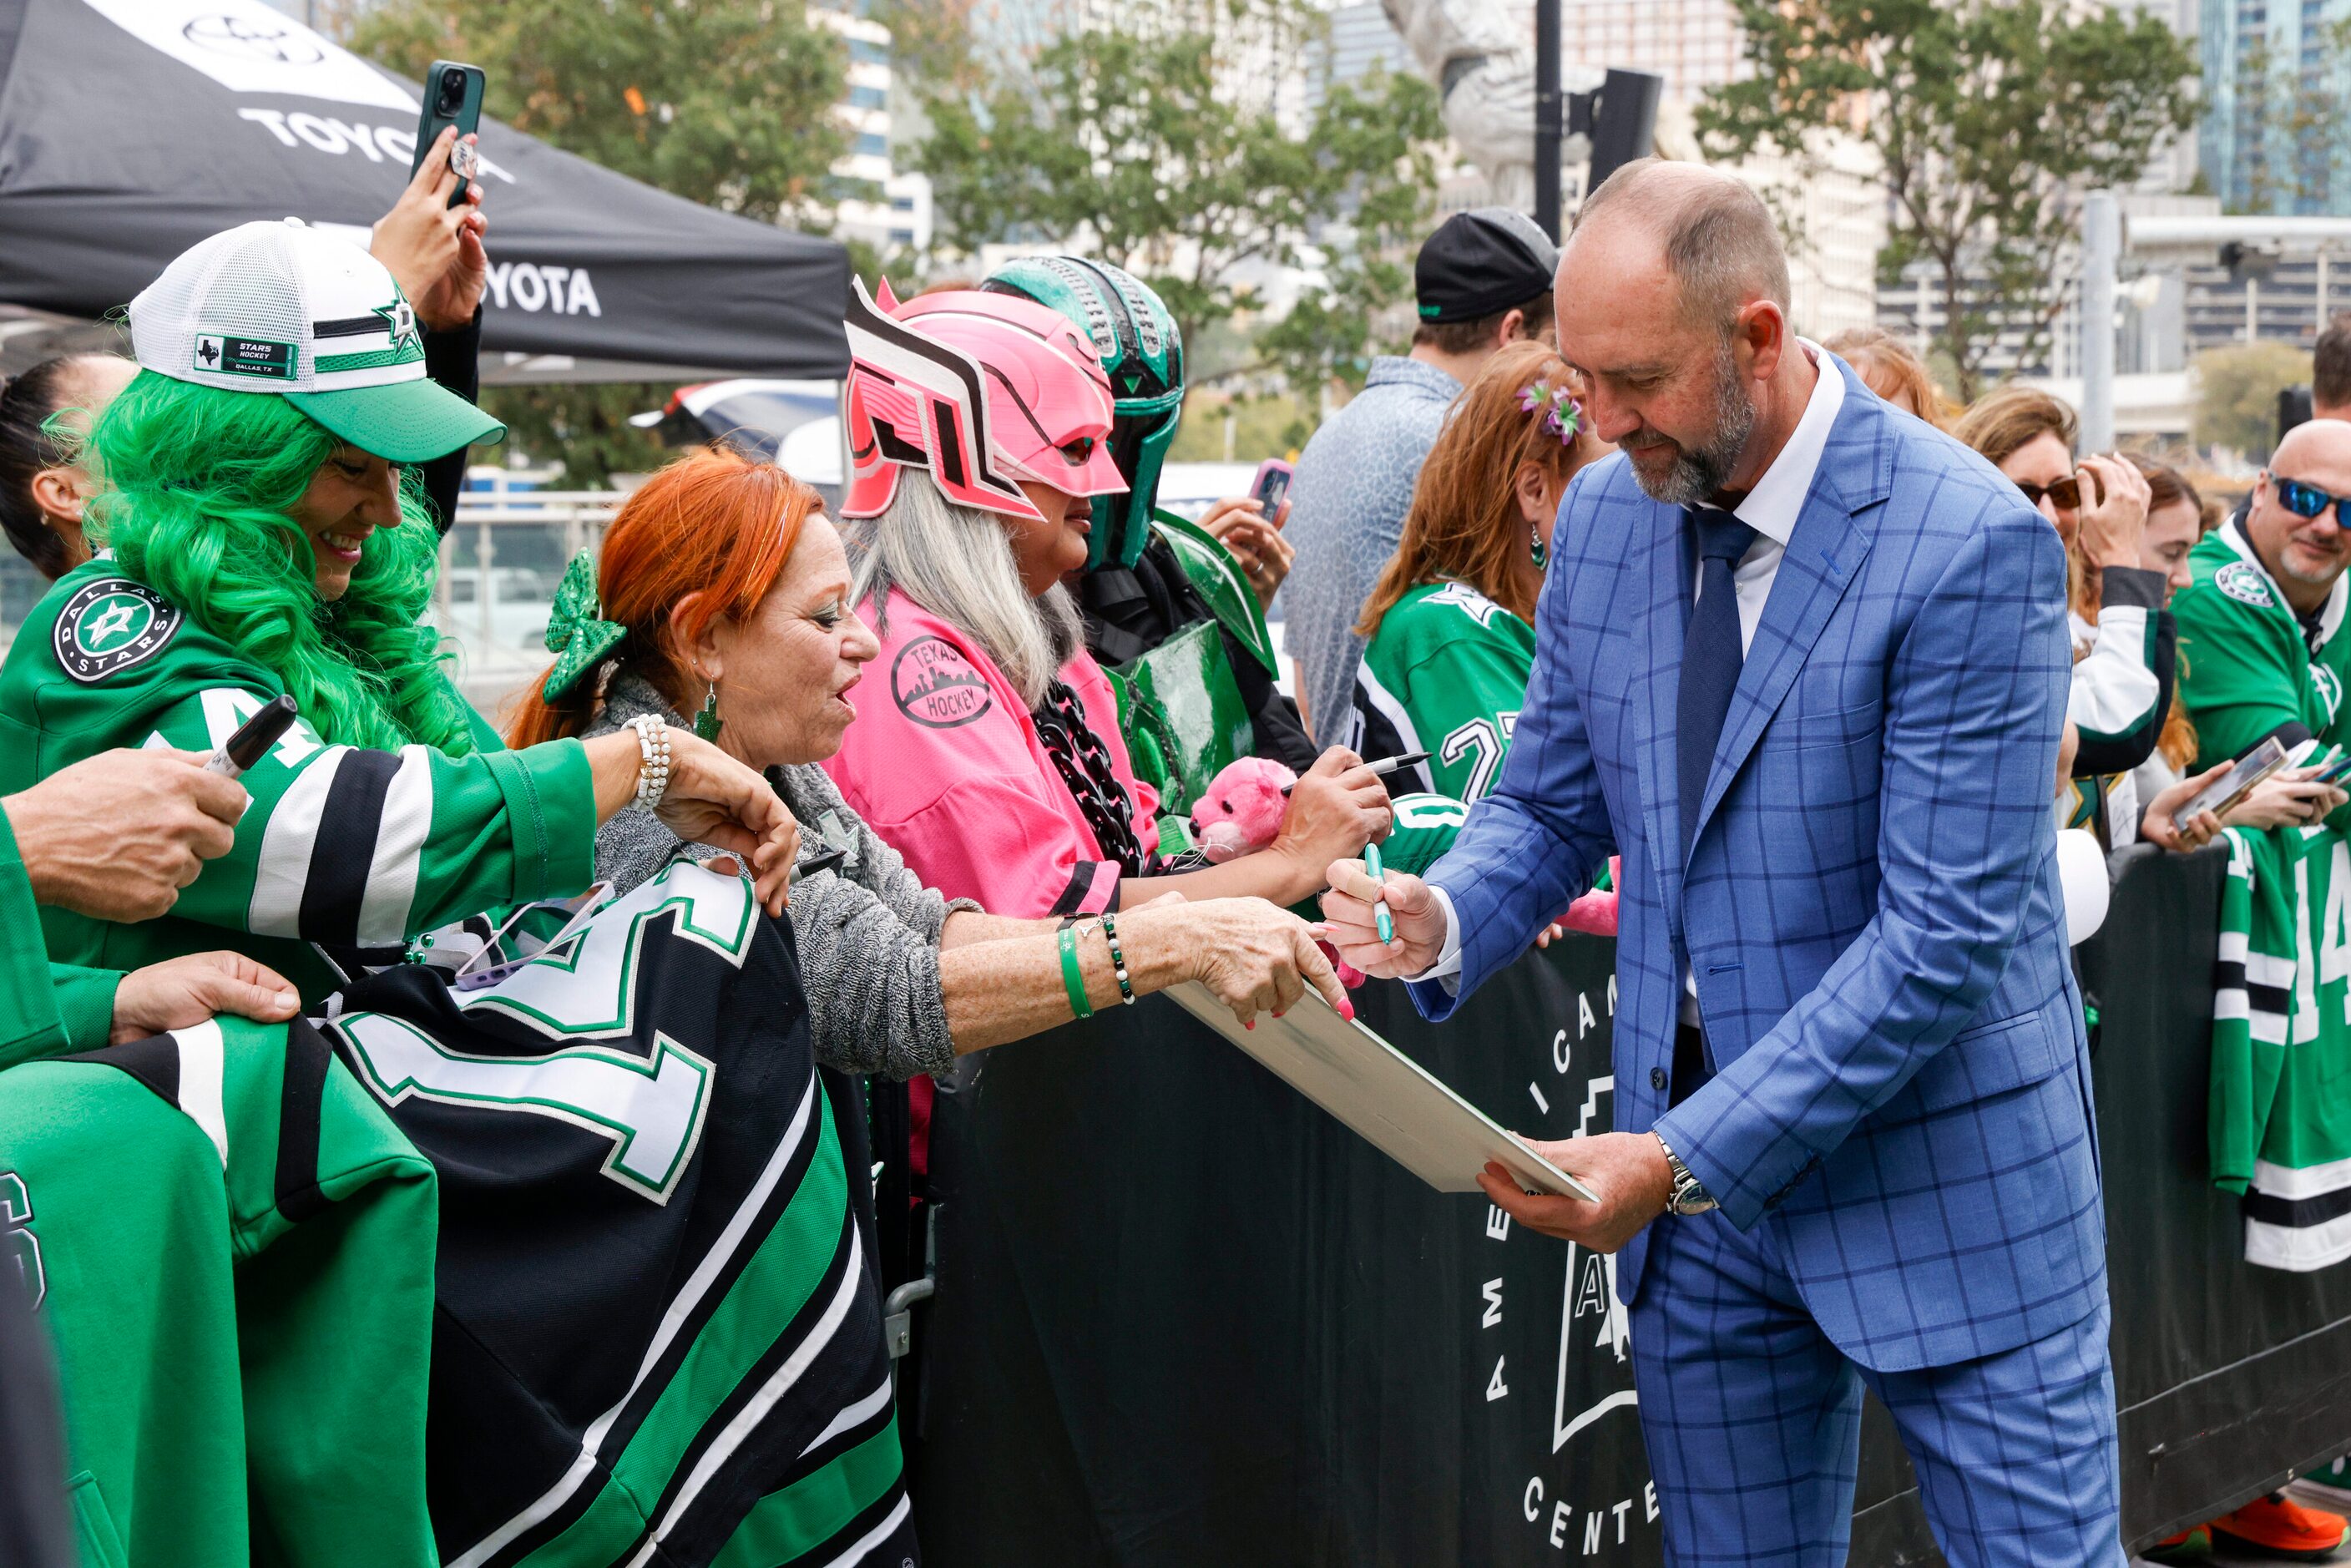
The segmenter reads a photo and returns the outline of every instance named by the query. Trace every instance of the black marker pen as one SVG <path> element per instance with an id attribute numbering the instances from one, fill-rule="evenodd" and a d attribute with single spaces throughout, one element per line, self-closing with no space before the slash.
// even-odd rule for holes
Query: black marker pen
<path id="1" fill-rule="evenodd" d="M 208 760 L 204 770 L 235 779 L 240 777 L 276 744 L 298 716 L 298 706 L 290 695 L 281 694 L 245 722 Z"/>

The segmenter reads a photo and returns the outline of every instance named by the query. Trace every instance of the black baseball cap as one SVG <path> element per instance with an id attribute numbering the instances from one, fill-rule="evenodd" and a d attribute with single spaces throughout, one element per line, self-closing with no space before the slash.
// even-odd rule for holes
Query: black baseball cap
<path id="1" fill-rule="evenodd" d="M 1530 215 L 1517 210 L 1499 206 L 1466 210 L 1448 218 L 1426 240 L 1416 260 L 1415 277 L 1418 318 L 1426 323 L 1446 323 L 1479 319 L 1519 307 L 1551 289 L 1561 253 Z"/>

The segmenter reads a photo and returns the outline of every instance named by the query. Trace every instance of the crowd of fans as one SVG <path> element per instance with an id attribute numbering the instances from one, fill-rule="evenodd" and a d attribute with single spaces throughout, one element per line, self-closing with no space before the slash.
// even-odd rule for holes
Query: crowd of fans
<path id="1" fill-rule="evenodd" d="M 1578 374 L 1550 345 L 1557 248 L 1523 214 L 1486 208 L 1448 218 L 1417 257 L 1418 330 L 1310 441 L 1281 510 L 1235 498 L 1194 528 L 1154 505 L 1186 392 L 1181 335 L 1151 289 L 1114 268 L 1067 256 L 1015 261 L 977 287 L 852 303 L 850 414 L 858 467 L 836 516 L 790 474 L 719 449 L 687 455 L 645 481 L 564 580 L 548 634 L 555 663 L 495 730 L 453 690 L 423 612 L 468 450 L 505 433 L 472 406 L 486 262 L 481 186 L 451 208 L 447 166 L 429 160 L 364 252 L 293 225 L 249 225 L 199 245 L 130 309 L 134 358 L 79 354 L 34 367 L 0 392 L 0 526 L 54 588 L 0 670 L 0 867 L 42 912 L 5 930 L 19 979 L 0 1030 L 0 1067 L 193 1025 L 219 1011 L 282 1022 L 451 922 L 606 883 L 626 893 L 684 854 L 740 867 L 794 936 L 820 1062 L 912 1087 L 916 1128 L 954 1060 L 1185 981 L 1203 981 L 1247 1024 L 1316 991 L 1348 1010 L 1334 967 L 1301 918 L 1332 865 L 1382 840 L 1401 870 L 1429 865 L 1501 773 L 1534 661 L 1534 606 L 1577 474 L 1611 452 L 1582 422 Z M 2105 845 L 2195 850 L 2225 830 L 2347 824 L 2346 790 L 2318 776 L 2342 692 L 2322 655 L 2342 628 L 2351 550 L 2351 321 L 2320 340 L 2313 423 L 2289 433 L 2231 517 L 2152 455 L 2078 452 L 2074 413 L 2046 392 L 2010 386 L 1957 411 L 1904 340 L 1873 330 L 1829 341 L 1876 395 L 1980 453 L 2064 540 L 2076 659 L 2053 810 Z M 190 346 L 287 310 L 293 283 L 381 316 L 389 340 L 366 384 L 303 390 L 205 369 Z M 1188 821 L 1225 768 L 1254 758 L 1295 777 L 1254 853 L 1203 853 Z M 302 715 L 271 763 L 235 782 L 204 767 L 228 726 L 284 693 Z M 2304 758 L 2217 813 L 2174 817 L 2235 759 L 2273 737 Z M 2273 1498 L 2221 1524 L 2273 1546 L 2343 1528 Z M 1283 695 L 1262 612 L 1280 594 L 1298 699 Z M 1605 889 L 1562 916 L 1572 928 L 1614 930 Z M 101 584 L 127 606 L 120 641 L 82 603 Z M 908 415 L 928 365 L 952 417 Z M 1227 715 L 1216 735 L 1176 733 L 1170 713 Z M 1197 682 L 1205 707 L 1157 700 L 1176 680 Z M 1383 779 L 1366 758 L 1418 758 Z"/>

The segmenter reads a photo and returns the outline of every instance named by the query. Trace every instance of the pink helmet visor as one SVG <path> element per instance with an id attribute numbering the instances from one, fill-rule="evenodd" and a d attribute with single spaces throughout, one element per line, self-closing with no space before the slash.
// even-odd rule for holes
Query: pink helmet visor
<path id="1" fill-rule="evenodd" d="M 851 518 L 875 516 L 889 506 L 902 467 L 925 467 L 950 500 L 1026 519 L 1040 517 L 1019 486 L 1026 478 L 1077 497 L 1113 494 L 1127 489 L 1107 449 L 1113 412 L 1112 391 L 1095 351 L 1076 327 L 1056 310 L 1017 297 L 950 290 L 899 305 L 883 283 L 878 306 L 855 279 L 846 325 L 852 361 L 847 399 L 853 472 L 841 513 Z"/>

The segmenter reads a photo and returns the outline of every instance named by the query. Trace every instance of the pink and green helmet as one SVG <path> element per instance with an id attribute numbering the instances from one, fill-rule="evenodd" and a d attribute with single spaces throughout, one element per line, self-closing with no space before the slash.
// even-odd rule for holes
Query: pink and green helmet
<path id="1" fill-rule="evenodd" d="M 1019 484 L 1029 479 L 1077 497 L 1114 495 L 1128 489 L 1108 451 L 1114 413 L 1111 386 L 1096 350 L 1067 317 L 1029 299 L 972 290 L 941 291 L 899 303 L 883 281 L 878 300 L 855 279 L 846 325 L 852 359 L 847 403 L 852 473 L 841 512 L 848 518 L 873 517 L 889 507 L 904 468 L 925 468 L 946 497 L 959 504 L 1016 517 L 1041 517 Z"/>

